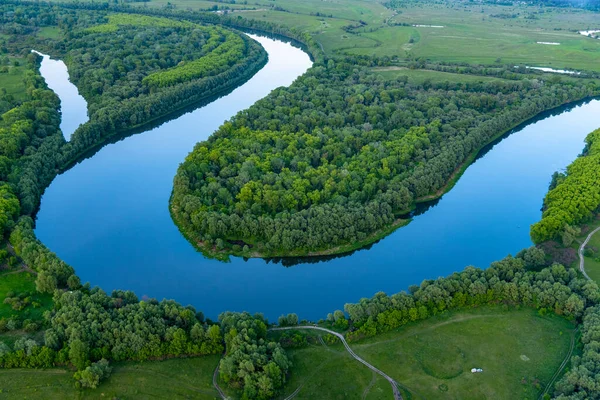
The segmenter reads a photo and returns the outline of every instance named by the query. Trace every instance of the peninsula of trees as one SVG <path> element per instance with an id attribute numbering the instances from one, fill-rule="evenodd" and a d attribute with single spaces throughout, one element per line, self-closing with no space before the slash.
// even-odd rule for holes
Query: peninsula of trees
<path id="1" fill-rule="evenodd" d="M 560 83 L 542 82 L 533 77 L 504 70 L 495 73 L 513 76 L 512 80 L 472 83 L 436 83 L 410 84 L 405 77 L 389 81 L 361 66 L 358 59 L 345 57 L 314 67 L 288 88 L 281 88 L 227 122 L 205 142 L 198 144 L 180 167 L 175 178 L 171 206 L 172 213 L 181 230 L 203 252 L 212 255 L 232 254 L 249 257 L 261 257 L 329 254 L 351 250 L 375 241 L 403 222 L 400 220 L 419 202 L 433 199 L 443 194 L 481 148 L 510 129 L 543 111 L 596 94 L 598 87 L 582 82 Z"/>

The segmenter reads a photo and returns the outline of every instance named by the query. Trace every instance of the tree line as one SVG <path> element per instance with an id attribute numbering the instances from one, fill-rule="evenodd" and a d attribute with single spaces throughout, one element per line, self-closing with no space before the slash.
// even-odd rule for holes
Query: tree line
<path id="1" fill-rule="evenodd" d="M 409 293 L 402 292 L 389 296 L 381 292 L 369 299 L 364 298 L 357 303 L 349 303 L 344 306 L 351 329 L 347 336 L 348 340 L 356 340 L 392 330 L 412 321 L 421 320 L 448 310 L 490 304 L 503 304 L 511 306 L 524 306 L 538 309 L 541 313 L 552 312 L 578 322 L 588 307 L 595 306 L 600 300 L 600 291 L 597 284 L 578 275 L 577 271 L 558 264 L 553 264 L 546 267 L 546 257 L 543 250 L 533 247 L 520 252 L 516 257 L 509 257 L 491 264 L 489 268 L 483 270 L 471 266 L 462 271 L 443 278 L 423 281 L 419 286 L 414 285 L 409 288 Z M 337 319 L 344 318 L 344 313 L 339 310 Z"/>

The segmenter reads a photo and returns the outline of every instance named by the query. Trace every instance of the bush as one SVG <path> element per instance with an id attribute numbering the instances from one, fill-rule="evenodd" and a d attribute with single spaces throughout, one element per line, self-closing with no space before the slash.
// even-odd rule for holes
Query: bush
<path id="1" fill-rule="evenodd" d="M 101 360 L 87 367 L 85 370 L 79 371 L 74 374 L 74 378 L 76 381 L 75 385 L 79 388 L 97 388 L 100 382 L 109 377 L 113 369 L 109 366 L 109 362 L 105 359 L 101 359 Z"/>

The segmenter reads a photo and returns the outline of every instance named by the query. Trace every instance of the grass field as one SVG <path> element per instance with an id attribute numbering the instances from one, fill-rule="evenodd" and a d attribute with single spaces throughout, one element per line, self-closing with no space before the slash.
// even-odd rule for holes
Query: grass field
<path id="1" fill-rule="evenodd" d="M 410 83 L 420 84 L 427 80 L 431 81 L 433 83 L 441 82 L 460 83 L 486 82 L 495 81 L 502 81 L 503 79 L 494 77 L 470 75 L 466 74 L 451 73 L 431 70 L 417 69 L 413 70 L 400 67 L 382 67 L 378 68 L 372 68 L 373 71 L 388 79 L 396 79 L 402 76 L 407 76 Z"/>
<path id="2" fill-rule="evenodd" d="M 25 64 L 25 60 L 20 58 L 9 57 L 11 64 L 8 68 L 8 73 L 0 73 L 0 88 L 4 88 L 8 94 L 10 94 L 14 96 L 16 100 L 24 100 L 26 93 L 26 87 L 23 81 L 23 75 L 26 69 Z M 16 61 L 20 62 L 20 66 L 13 66 L 11 62 Z"/>
<path id="3" fill-rule="evenodd" d="M 105 382 L 100 385 L 98 389 L 81 391 L 75 388 L 71 372 L 63 369 L 35 370 L 11 369 L 0 372 L 0 398 L 23 399 L 126 399 L 210 399 L 218 398 L 218 394 L 212 386 L 212 374 L 221 356 L 216 355 L 207 357 L 139 363 L 123 363 L 114 365 L 112 376 Z"/>
<path id="4" fill-rule="evenodd" d="M 412 399 L 505 399 L 512 398 L 535 399 L 543 389 L 568 353 L 573 327 L 571 323 L 554 315 L 541 317 L 532 309 L 503 311 L 500 307 L 471 309 L 448 313 L 406 326 L 399 330 L 350 344 L 356 353 L 375 366 L 388 374 L 409 390 Z M 391 389 L 388 383 L 348 356 L 340 345 L 326 347 L 311 345 L 303 349 L 290 351 L 294 363 L 290 383 L 285 390 L 287 396 L 301 386 L 298 398 L 374 398 L 391 398 Z M 470 372 L 471 368 L 482 368 L 485 372 L 476 374 Z"/>
<path id="5" fill-rule="evenodd" d="M 61 33 L 60 29 L 57 27 L 44 27 L 40 28 L 37 34 L 40 38 L 56 39 L 60 38 L 62 34 Z"/>
<path id="6" fill-rule="evenodd" d="M 27 292 L 31 293 L 31 300 L 40 303 L 40 307 L 33 307 L 31 304 L 20 311 L 13 310 L 11 305 L 0 303 L 0 318 L 9 318 L 13 316 L 17 316 L 22 319 L 27 319 L 40 320 L 44 311 L 52 307 L 52 296 L 47 294 L 41 294 L 35 290 L 35 279 L 29 272 L 5 272 L 0 275 L 0 299 L 2 302 L 10 291 L 16 294 Z"/>
<path id="7" fill-rule="evenodd" d="M 585 270 L 589 277 L 600 284 L 600 232 L 596 232 L 591 238 L 586 247 L 594 251 L 592 256 L 584 256 Z M 580 245 L 585 239 L 589 233 L 591 231 L 600 226 L 600 220 L 596 219 L 593 223 L 587 224 L 587 228 L 574 244 L 574 246 L 578 249 Z M 579 261 L 578 259 L 573 267 L 577 269 L 579 268 Z"/>
<path id="8" fill-rule="evenodd" d="M 560 69 L 572 69 L 600 71 L 600 41 L 580 35 L 577 31 L 600 27 L 598 13 L 575 9 L 541 7 L 516 3 L 512 6 L 494 5 L 463 1 L 440 3 L 406 3 L 404 8 L 392 10 L 375 0 L 306 0 L 301 2 L 293 0 L 255 0 L 246 4 L 234 4 L 205 0 L 152 0 L 147 3 L 139 3 L 141 7 L 163 7 L 170 4 L 178 9 L 206 10 L 211 8 L 226 9 L 245 18 L 264 20 L 307 31 L 320 43 L 329 55 L 344 53 L 380 56 L 388 56 L 395 60 L 423 58 L 433 61 L 442 61 L 493 64 L 522 64 Z M 546 45 L 537 42 L 561 43 L 558 45 Z M 414 25 L 434 25 L 443 27 L 439 28 Z M 355 26 L 351 30 L 343 29 L 348 26 Z"/>
<path id="9" fill-rule="evenodd" d="M 340 343 L 329 345 L 312 340 L 318 344 L 313 343 L 304 348 L 287 350 L 293 365 L 290 378 L 285 387 L 284 392 L 279 398 L 284 399 L 301 387 L 295 399 L 387 399 L 392 397 L 392 390 L 388 382 L 378 375 L 373 373 L 353 359 Z M 307 334 L 314 338 L 321 336 L 321 332 L 307 330 Z M 273 337 L 277 337 L 280 333 L 272 332 Z"/>

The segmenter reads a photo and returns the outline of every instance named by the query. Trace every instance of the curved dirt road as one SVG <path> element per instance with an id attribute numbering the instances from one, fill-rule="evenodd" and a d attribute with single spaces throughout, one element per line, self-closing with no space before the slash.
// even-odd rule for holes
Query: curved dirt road
<path id="1" fill-rule="evenodd" d="M 315 326 L 293 326 L 291 327 L 272 328 L 269 330 L 283 330 L 306 329 L 310 329 L 323 331 L 328 333 L 334 335 L 340 339 L 346 349 L 352 357 L 376 373 L 380 375 L 384 378 L 391 384 L 393 391 L 393 395 L 395 400 L 403 400 L 403 399 L 397 386 L 397 383 L 389 376 L 382 371 L 378 369 L 361 358 L 352 350 L 346 341 L 343 335 L 337 332 L 328 329 Z"/>
<path id="2" fill-rule="evenodd" d="M 584 250 L 586 245 L 587 245 L 591 238 L 596 232 L 600 231 L 600 227 L 598 227 L 589 234 L 579 248 L 578 252 L 579 260 L 580 258 L 580 263 L 579 268 L 582 273 L 588 280 L 592 280 L 588 275 L 585 270 Z"/>

